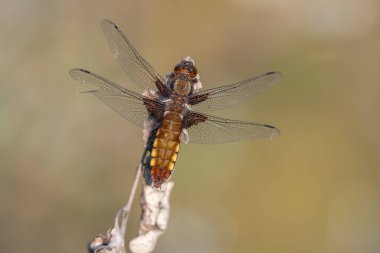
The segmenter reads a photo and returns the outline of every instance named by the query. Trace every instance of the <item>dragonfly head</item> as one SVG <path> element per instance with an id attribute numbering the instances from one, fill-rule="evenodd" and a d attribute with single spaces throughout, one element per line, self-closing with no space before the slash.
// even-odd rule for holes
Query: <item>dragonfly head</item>
<path id="1" fill-rule="evenodd" d="M 191 79 L 196 77 L 197 73 L 197 70 L 193 62 L 190 57 L 188 58 L 186 58 L 176 65 L 174 69 L 174 73 L 177 75 L 179 75 L 183 74 L 189 76 Z"/>
<path id="2" fill-rule="evenodd" d="M 193 90 L 192 85 L 197 76 L 197 70 L 192 59 L 190 57 L 186 57 L 186 58 L 176 65 L 174 69 L 174 73 L 173 73 L 175 77 L 174 80 L 175 80 L 172 88 L 173 88 L 174 92 L 180 95 L 190 95 L 192 91 Z"/>

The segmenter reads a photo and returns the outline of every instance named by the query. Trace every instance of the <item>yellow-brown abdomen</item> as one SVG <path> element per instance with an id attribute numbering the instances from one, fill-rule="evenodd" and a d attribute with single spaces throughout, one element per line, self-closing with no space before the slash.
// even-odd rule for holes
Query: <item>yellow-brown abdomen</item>
<path id="1" fill-rule="evenodd" d="M 151 174 L 153 185 L 158 188 L 169 178 L 174 168 L 177 158 L 179 150 L 181 129 L 182 127 L 182 120 L 179 114 L 174 112 L 169 112 L 165 114 L 161 127 L 158 130 L 154 141 L 152 150 L 151 155 L 150 165 L 151 169 Z"/>

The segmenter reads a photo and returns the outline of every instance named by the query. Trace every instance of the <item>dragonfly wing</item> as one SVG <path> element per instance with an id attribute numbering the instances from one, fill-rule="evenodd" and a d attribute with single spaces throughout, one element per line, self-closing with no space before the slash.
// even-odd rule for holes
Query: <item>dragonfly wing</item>
<path id="1" fill-rule="evenodd" d="M 150 116 L 154 116 L 157 120 L 164 115 L 164 105 L 162 102 L 148 98 L 137 93 L 131 91 L 98 75 L 83 69 L 72 69 L 69 73 L 73 79 L 78 81 L 96 86 L 98 89 L 85 93 L 92 93 L 110 107 L 122 116 L 138 126 L 144 127 L 144 121 Z"/>
<path id="2" fill-rule="evenodd" d="M 117 25 L 112 22 L 108 20 L 102 20 L 101 24 L 105 35 L 115 58 L 119 63 L 122 69 L 135 84 L 144 89 L 149 88 L 156 88 L 156 82 L 160 82 L 163 84 L 165 83 L 164 78 L 154 70 L 152 66 L 140 55 L 127 38 L 122 32 Z"/>
<path id="3" fill-rule="evenodd" d="M 190 143 L 205 144 L 215 144 L 231 142 L 268 138 L 272 138 L 279 135 L 280 131 L 274 127 L 269 125 L 252 122 L 235 120 L 216 117 L 191 111 L 189 111 L 184 119 L 184 126 L 187 130 L 189 135 Z"/>
<path id="4" fill-rule="evenodd" d="M 229 108 L 239 104 L 247 99 L 248 99 L 257 95 L 276 84 L 279 79 L 280 81 L 282 74 L 278 72 L 269 72 L 245 80 L 240 82 L 216 88 L 206 90 L 196 93 L 189 97 L 189 103 L 195 111 L 200 111 L 200 112 L 216 110 Z"/>

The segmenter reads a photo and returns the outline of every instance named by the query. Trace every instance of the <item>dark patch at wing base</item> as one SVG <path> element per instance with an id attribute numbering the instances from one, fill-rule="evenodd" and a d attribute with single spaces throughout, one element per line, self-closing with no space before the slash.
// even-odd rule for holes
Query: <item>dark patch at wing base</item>
<path id="1" fill-rule="evenodd" d="M 158 101 L 155 101 L 145 97 L 143 99 L 144 104 L 149 112 L 153 115 L 157 122 L 162 122 L 164 116 L 165 106 L 164 104 Z"/>
<path id="2" fill-rule="evenodd" d="M 186 129 L 194 125 L 196 125 L 207 120 L 207 116 L 202 114 L 190 111 L 189 111 L 184 118 L 183 123 L 183 128 L 187 128 Z"/>
<path id="3" fill-rule="evenodd" d="M 209 95 L 209 93 L 204 93 L 206 94 L 203 94 L 191 96 L 188 99 L 188 104 L 193 105 L 199 104 L 199 103 L 203 102 L 208 99 Z"/>
<path id="4" fill-rule="evenodd" d="M 172 91 L 172 90 L 158 79 L 157 79 L 155 83 L 157 88 L 161 95 L 167 98 L 169 98 L 173 92 Z"/>

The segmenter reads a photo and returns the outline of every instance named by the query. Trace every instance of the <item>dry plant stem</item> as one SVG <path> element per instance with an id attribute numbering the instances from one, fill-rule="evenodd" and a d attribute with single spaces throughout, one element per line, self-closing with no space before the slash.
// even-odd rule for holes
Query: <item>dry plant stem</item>
<path id="1" fill-rule="evenodd" d="M 142 157 L 138 166 L 137 167 L 133 184 L 127 204 L 121 209 L 118 212 L 115 218 L 114 224 L 113 228 L 108 230 L 107 235 L 103 235 L 99 234 L 89 243 L 88 250 L 91 253 L 103 253 L 107 252 L 116 253 L 125 253 L 125 245 L 124 241 L 126 229 L 130 211 L 133 203 L 134 197 L 136 195 L 137 189 L 143 168 L 143 164 L 145 160 L 148 150 L 149 149 L 145 148 Z M 119 223 L 121 218 L 121 224 Z"/>
<path id="2" fill-rule="evenodd" d="M 121 231 L 124 236 L 125 234 L 128 220 L 130 211 L 132 206 L 135 195 L 136 195 L 137 189 L 139 182 L 140 177 L 144 167 L 144 163 L 148 152 L 148 148 L 146 147 L 145 146 L 144 151 L 139 164 L 136 170 L 135 177 L 132 188 L 130 194 L 127 204 L 123 207 L 122 211 L 123 215 L 122 218 Z M 117 217 L 118 219 L 118 214 Z"/>
<path id="3" fill-rule="evenodd" d="M 168 223 L 170 211 L 169 197 L 175 183 L 171 182 L 163 184 L 161 189 L 154 188 L 144 182 L 143 185 L 140 202 L 142 211 L 138 234 L 129 244 L 129 247 L 132 253 L 149 253 L 154 250 L 159 237 L 165 232 Z M 119 210 L 115 218 L 114 225 L 111 229 L 109 229 L 106 235 L 97 235 L 89 244 L 88 251 L 91 253 L 126 253 L 125 246 L 125 236 L 129 215 L 144 167 L 144 163 L 146 159 L 149 149 L 145 147 L 140 163 L 137 167 L 135 177 L 128 201 L 124 207 Z"/>
<path id="4" fill-rule="evenodd" d="M 142 214 L 140 222 L 138 236 L 129 242 L 129 247 L 132 253 L 149 253 L 154 250 L 156 245 L 159 238 L 166 230 L 169 218 L 170 212 L 170 207 L 169 200 L 170 194 L 174 186 L 174 182 L 169 182 L 162 185 L 162 190 L 157 189 L 145 184 L 143 186 L 140 203 L 141 204 Z"/>
<path id="5" fill-rule="evenodd" d="M 125 234 L 130 211 L 133 203 L 134 197 L 136 194 L 137 189 L 140 177 L 141 177 L 143 167 L 141 162 L 137 168 L 135 178 L 133 184 L 128 201 L 126 205 L 122 208 L 123 214 L 121 227 L 121 231 L 124 235 Z"/>

